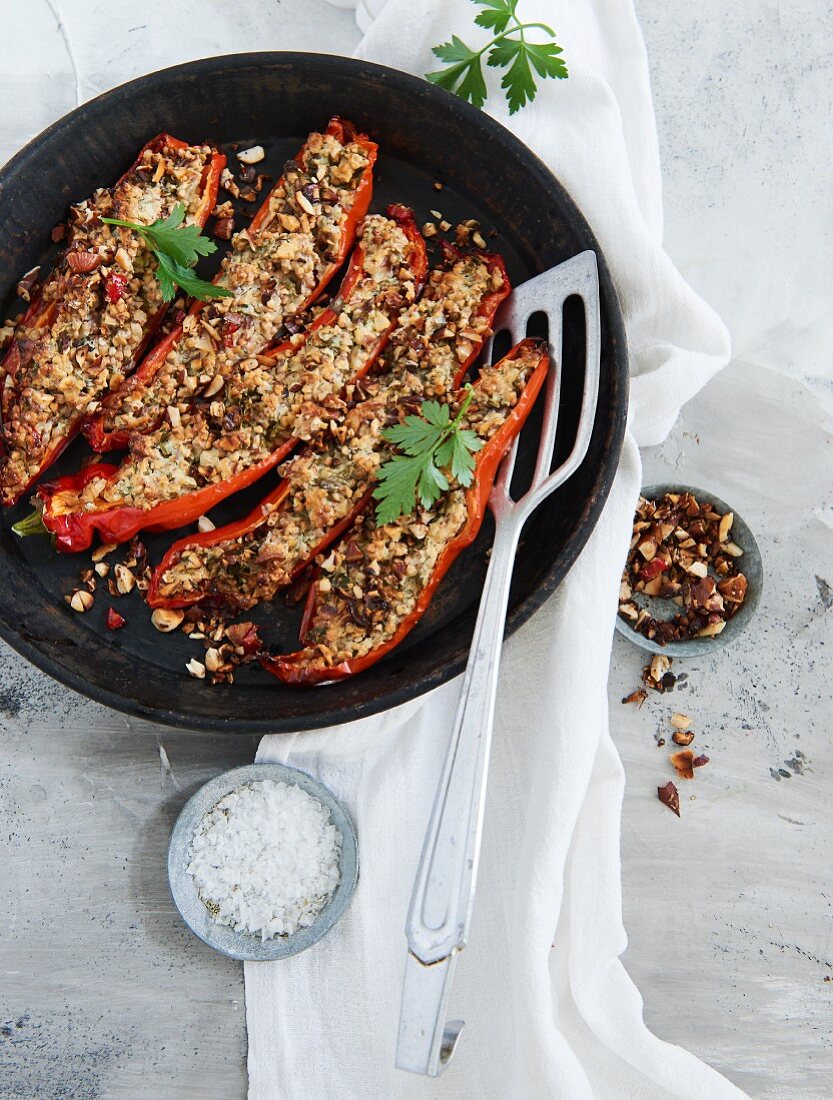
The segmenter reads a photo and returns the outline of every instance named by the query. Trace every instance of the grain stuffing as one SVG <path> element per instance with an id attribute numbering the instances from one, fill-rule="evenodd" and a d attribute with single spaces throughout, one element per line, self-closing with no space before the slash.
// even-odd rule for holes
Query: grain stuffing
<path id="1" fill-rule="evenodd" d="M 335 273 L 348 250 L 356 220 L 366 209 L 375 147 L 365 139 L 352 139 L 352 132 L 341 123 L 309 136 L 297 160 L 287 162 L 284 173 L 250 226 L 234 234 L 216 282 L 233 295 L 193 308 L 166 347 L 147 359 L 131 384 L 104 404 L 100 416 L 88 433 L 97 450 L 126 442 L 130 433 L 152 431 L 161 423 L 168 408 L 197 398 L 211 396 L 234 375 L 238 365 L 267 350 L 277 339 L 287 318 L 308 307 Z"/>
<path id="2" fill-rule="evenodd" d="M 373 512 L 365 512 L 341 543 L 320 563 L 321 573 L 313 585 L 302 638 L 304 649 L 286 658 L 277 658 L 263 662 L 283 680 L 327 679 L 357 671 L 392 647 L 416 624 L 441 578 L 457 553 L 475 537 L 482 518 L 482 494 L 492 487 L 480 469 L 480 483 L 467 490 L 450 478 L 450 489 L 428 510 L 419 506 L 409 515 L 401 516 L 393 523 L 377 526 Z M 465 416 L 466 426 L 487 445 L 478 453 L 480 459 L 491 460 L 488 444 L 507 423 L 534 373 L 542 381 L 541 365 L 546 369 L 546 354 L 531 340 L 494 367 L 484 367 L 473 389 L 473 399 Z"/>
<path id="3" fill-rule="evenodd" d="M 241 360 L 221 383 L 207 388 L 200 398 L 167 407 L 165 425 L 150 434 L 131 436 L 130 453 L 114 475 L 102 472 L 79 488 L 64 488 L 47 496 L 46 521 L 73 513 L 89 514 L 121 507 L 149 512 L 148 520 L 158 521 L 157 504 L 180 499 L 182 504 L 170 526 L 179 526 L 200 515 L 201 501 L 193 496 L 210 485 L 216 492 L 214 502 L 238 488 L 240 476 L 258 476 L 278 463 L 299 438 L 311 439 L 344 410 L 341 390 L 366 372 L 405 305 L 414 298 L 424 275 L 425 252 L 409 211 L 394 207 L 395 218 L 374 214 L 364 219 L 343 294 L 317 320 L 306 337 L 300 336 L 274 357 L 254 356 Z M 194 498 L 195 514 L 186 513 L 190 497 Z"/>
<path id="4" fill-rule="evenodd" d="M 203 225 L 214 202 L 216 180 L 211 184 L 211 171 L 225 161 L 208 146 L 187 146 L 163 134 L 144 148 L 132 169 L 111 189 L 98 190 L 91 198 L 71 208 L 68 245 L 17 327 L 0 369 L 0 409 L 2 413 L 2 456 L 0 460 L 0 501 L 12 505 L 71 440 L 83 420 L 111 390 L 118 389 L 132 371 L 147 340 L 164 312 L 154 257 L 139 235 L 124 228 L 102 224 L 101 217 L 114 217 L 147 225 L 170 214 L 180 203 L 185 205 L 187 223 Z"/>
<path id="5" fill-rule="evenodd" d="M 214 533 L 210 544 L 186 543 L 170 564 L 162 563 L 154 589 L 160 599 L 184 598 L 189 603 L 208 594 L 245 609 L 273 597 L 311 556 L 368 502 L 377 470 L 389 452 L 381 430 L 419 409 L 423 397 L 440 397 L 452 391 L 462 365 L 467 364 L 489 334 L 489 314 L 483 310 L 491 297 L 508 292 L 504 273 L 487 256 L 450 256 L 450 267 L 433 271 L 420 299 L 405 310 L 380 361 L 381 373 L 375 394 L 355 404 L 341 419 L 333 419 L 320 443 L 290 460 L 281 470 L 285 481 L 246 533 L 226 539 L 222 531 Z M 481 383 L 484 400 L 492 381 L 487 371 Z"/>

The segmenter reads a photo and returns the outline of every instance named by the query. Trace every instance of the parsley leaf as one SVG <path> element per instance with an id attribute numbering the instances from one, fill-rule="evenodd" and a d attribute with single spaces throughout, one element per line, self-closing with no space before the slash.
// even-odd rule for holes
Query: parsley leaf
<path id="1" fill-rule="evenodd" d="M 231 292 L 201 279 L 188 267 L 183 266 L 171 259 L 163 252 L 156 253 L 158 261 L 157 276 L 161 287 L 164 301 L 171 301 L 175 295 L 177 287 L 191 297 L 206 301 L 213 297 L 231 297 Z"/>
<path id="2" fill-rule="evenodd" d="M 501 82 L 512 115 L 534 99 L 537 92 L 536 75 L 542 79 L 553 78 L 563 79 L 568 76 L 567 66 L 560 56 L 563 52 L 555 40 L 555 32 L 548 24 L 537 22 L 522 23 L 517 14 L 518 0 L 471 0 L 481 9 L 474 21 L 477 26 L 495 32 L 495 37 L 479 50 L 472 49 L 457 36 L 433 49 L 434 53 L 448 68 L 424 74 L 428 80 L 468 101 L 479 108 L 485 104 L 488 94 L 481 61 L 486 54 L 488 66 L 505 69 Z M 538 31 L 550 36 L 550 42 L 527 42 L 528 31 Z"/>
<path id="3" fill-rule="evenodd" d="M 486 99 L 487 91 L 481 65 L 481 53 L 470 50 L 455 34 L 450 41 L 433 48 L 432 52 L 441 60 L 448 64 L 449 68 L 425 74 L 428 80 L 472 103 L 475 107 L 482 107 Z"/>
<path id="4" fill-rule="evenodd" d="M 215 298 L 230 297 L 231 291 L 199 278 L 190 270 L 200 256 L 209 256 L 217 250 L 217 244 L 203 235 L 199 225 L 183 225 L 186 207 L 181 202 L 173 210 L 169 216 L 146 226 L 130 221 L 111 218 L 102 218 L 102 222 L 127 228 L 139 233 L 158 260 L 157 276 L 165 303 L 171 301 L 175 295 L 177 286 L 192 297 L 205 301 Z"/>
<path id="5" fill-rule="evenodd" d="M 549 77 L 560 79 L 568 78 L 567 64 L 558 56 L 564 52 L 558 45 L 554 43 L 538 44 L 525 43 L 525 49 L 534 68 L 543 79 Z"/>
<path id="6" fill-rule="evenodd" d="M 377 486 L 372 494 L 377 501 L 376 516 L 378 525 L 390 524 L 401 515 L 411 514 L 418 503 L 425 508 L 430 508 L 450 486 L 446 471 L 465 488 L 472 483 L 475 467 L 474 455 L 484 445 L 474 432 L 460 427 L 473 396 L 470 386 L 455 418 L 451 419 L 449 407 L 434 401 L 423 401 L 420 416 L 409 414 L 402 423 L 383 431 L 383 438 L 403 452 L 393 456 L 380 467 Z"/>
<path id="7" fill-rule="evenodd" d="M 506 39 L 490 51 L 487 63 L 491 66 L 504 66 L 511 62 L 501 81 L 501 86 L 505 91 L 511 114 L 513 114 L 535 98 L 537 89 L 529 62 L 525 44 L 521 41 Z"/>
<path id="8" fill-rule="evenodd" d="M 488 29 L 492 29 L 499 35 L 504 32 L 515 13 L 515 8 L 518 0 L 472 0 L 478 5 L 486 9 L 477 15 L 474 21 L 476 25 Z"/>

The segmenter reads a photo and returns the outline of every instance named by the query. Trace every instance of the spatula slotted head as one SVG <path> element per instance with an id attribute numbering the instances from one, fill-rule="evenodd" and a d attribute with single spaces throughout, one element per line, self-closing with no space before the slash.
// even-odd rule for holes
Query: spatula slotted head
<path id="1" fill-rule="evenodd" d="M 523 502 L 525 516 L 577 470 L 586 455 L 592 432 L 599 386 L 601 335 L 598 271 L 595 253 L 588 250 L 516 287 L 498 310 L 493 327 L 495 333 L 486 346 L 487 361 L 491 361 L 495 339 L 506 331 L 513 346 L 530 334 L 530 322 L 542 316 L 546 320 L 549 351 L 552 366 L 547 380 L 544 415 L 535 468 L 529 488 L 516 502 L 509 495 L 518 444 L 517 438 L 500 471 L 493 494 L 493 507 L 497 514 L 501 507 Z M 582 405 L 574 444 L 566 461 L 556 470 L 551 472 L 557 430 L 562 370 L 563 310 L 565 301 L 574 296 L 582 299 L 585 315 L 585 363 Z"/>

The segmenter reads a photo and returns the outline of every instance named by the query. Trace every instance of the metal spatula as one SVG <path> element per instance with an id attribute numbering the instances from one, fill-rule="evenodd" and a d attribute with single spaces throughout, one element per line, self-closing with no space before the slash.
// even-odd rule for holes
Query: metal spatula
<path id="1" fill-rule="evenodd" d="M 544 312 L 548 320 L 551 363 L 537 460 L 530 488 L 516 501 L 509 494 L 517 451 L 517 440 L 501 466 L 489 503 L 495 519 L 495 537 L 454 726 L 414 885 L 406 926 L 408 950 L 395 1063 L 400 1068 L 436 1078 L 446 1067 L 455 1048 L 464 1021 L 445 1019 L 455 960 L 467 941 L 475 891 L 498 672 L 515 553 L 524 523 L 538 505 L 577 471 L 587 453 L 593 429 L 600 377 L 600 315 L 598 274 L 595 253 L 587 251 L 516 288 L 498 311 L 494 326 L 495 333 L 508 329 L 513 346 L 525 336 L 531 315 Z M 583 396 L 575 441 L 567 460 L 551 473 L 558 423 L 562 366 L 563 304 L 574 294 L 584 300 L 586 343 Z M 491 340 L 486 355 L 491 358 Z"/>

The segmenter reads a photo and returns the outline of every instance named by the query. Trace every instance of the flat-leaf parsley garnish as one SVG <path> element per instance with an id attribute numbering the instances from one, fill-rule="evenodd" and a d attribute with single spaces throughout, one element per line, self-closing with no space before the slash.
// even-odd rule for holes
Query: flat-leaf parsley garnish
<path id="1" fill-rule="evenodd" d="M 161 286 L 163 301 L 168 302 L 174 298 L 177 287 L 192 297 L 203 301 L 231 296 L 231 291 L 199 278 L 191 269 L 200 256 L 207 256 L 217 251 L 217 244 L 203 235 L 199 226 L 193 224 L 184 226 L 185 206 L 180 202 L 167 218 L 161 219 L 147 226 L 130 221 L 105 217 L 100 219 L 105 223 L 130 229 L 140 234 L 158 260 L 157 277 Z"/>
<path id="2" fill-rule="evenodd" d="M 403 452 L 390 458 L 379 468 L 378 483 L 373 495 L 377 502 L 376 516 L 378 525 L 390 524 L 401 515 L 411 514 L 418 503 L 427 509 L 449 489 L 448 472 L 463 488 L 471 485 L 475 467 L 474 455 L 484 445 L 474 432 L 460 426 L 473 397 L 472 387 L 467 386 L 467 393 L 453 421 L 448 406 L 432 400 L 423 401 L 420 416 L 409 414 L 402 423 L 383 431 L 383 438 Z"/>
<path id="3" fill-rule="evenodd" d="M 537 92 L 535 73 L 541 78 L 566 78 L 568 73 L 554 30 L 546 24 L 538 22 L 522 23 L 517 14 L 518 0 L 471 0 L 483 10 L 475 18 L 476 25 L 494 32 L 495 37 L 478 50 L 472 49 L 454 34 L 450 41 L 434 47 L 432 51 L 448 68 L 425 74 L 427 79 L 466 100 L 479 108 L 485 104 L 488 94 L 482 67 L 484 54 L 488 66 L 505 70 L 500 85 L 505 92 L 511 115 L 515 113 L 534 99 Z M 550 41 L 539 43 L 526 41 L 529 31 L 538 31 L 550 36 Z"/>

